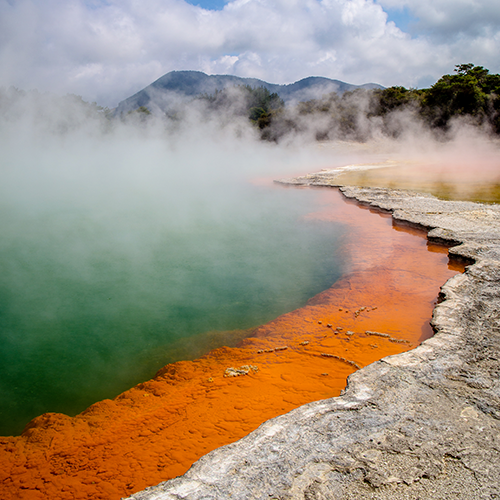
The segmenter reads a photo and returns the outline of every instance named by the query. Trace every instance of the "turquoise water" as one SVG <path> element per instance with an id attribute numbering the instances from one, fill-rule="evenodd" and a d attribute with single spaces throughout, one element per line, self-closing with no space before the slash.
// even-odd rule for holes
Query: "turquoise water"
<path id="1" fill-rule="evenodd" d="M 47 411 L 74 415 L 100 399 L 109 398 L 152 376 L 167 362 L 199 355 L 216 342 L 231 342 L 231 335 L 214 333 L 254 327 L 304 304 L 307 299 L 331 285 L 341 275 L 342 265 L 338 252 L 343 227 L 329 222 L 309 221 L 303 217 L 321 206 L 315 190 L 251 185 L 241 176 L 231 176 L 222 183 L 205 178 L 196 182 L 146 169 L 138 173 L 82 169 L 65 176 L 64 169 L 53 170 L 42 156 L 43 169 L 18 175 L 19 165 L 12 163 L 2 170 L 0 214 L 0 435 L 19 434 L 30 419 Z"/>

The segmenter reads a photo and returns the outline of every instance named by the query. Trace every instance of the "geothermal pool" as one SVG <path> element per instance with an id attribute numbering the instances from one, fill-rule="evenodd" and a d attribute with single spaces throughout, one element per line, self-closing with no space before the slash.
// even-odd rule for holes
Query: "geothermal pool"
<path id="1" fill-rule="evenodd" d="M 405 227 L 393 226 L 390 215 L 362 208 L 345 200 L 336 189 L 276 188 L 272 196 L 310 196 L 312 211 L 299 219 L 299 224 L 322 224 L 334 231 L 338 224 L 347 224 L 348 229 L 337 235 L 336 257 L 345 255 L 342 275 L 332 286 L 310 298 L 304 306 L 286 313 L 254 330 L 253 335 L 232 348 L 221 347 L 194 361 L 183 361 L 164 366 L 154 379 L 139 384 L 114 398 L 97 402 L 75 417 L 49 413 L 34 419 L 20 437 L 0 437 L 0 491 L 4 498 L 72 500 L 77 492 L 79 498 L 115 500 L 183 473 L 199 458 L 213 449 L 241 438 L 269 419 L 309 402 L 339 395 L 350 373 L 383 357 L 410 349 L 432 334 L 429 322 L 440 286 L 450 277 L 463 270 L 463 266 L 448 261 L 447 249 L 427 242 L 424 232 Z M 224 377 L 228 367 L 250 366 L 255 367 L 246 376 Z"/>
<path id="2" fill-rule="evenodd" d="M 309 298 L 329 287 L 339 278 L 349 258 L 339 254 L 339 243 L 347 227 L 340 221 L 310 220 L 305 215 L 322 210 L 323 202 L 313 190 L 278 188 L 269 183 L 257 185 L 235 178 L 222 187 L 231 195 L 224 196 L 221 189 L 192 189 L 161 177 L 158 189 L 123 182 L 114 187 L 111 182 L 94 186 L 75 181 L 74 175 L 55 186 L 25 178 L 25 190 L 16 189 L 17 197 L 9 195 L 9 181 L 4 178 L 0 219 L 0 399 L 0 436 L 20 433 L 29 420 L 45 412 L 79 413 L 96 401 L 113 397 L 136 384 L 152 377 L 166 363 L 180 359 L 192 359 L 219 345 L 234 345 L 251 329 L 305 304 Z"/>

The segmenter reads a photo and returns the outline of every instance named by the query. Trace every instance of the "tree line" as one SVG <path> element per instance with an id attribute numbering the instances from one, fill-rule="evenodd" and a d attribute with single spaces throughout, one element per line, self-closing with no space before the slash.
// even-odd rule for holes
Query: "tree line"
<path id="1" fill-rule="evenodd" d="M 278 114 L 286 107 L 284 102 L 277 93 L 271 93 L 268 89 L 263 86 L 254 88 L 249 85 L 239 85 L 232 88 L 228 88 L 221 90 L 216 90 L 214 94 L 202 94 L 198 99 L 203 100 L 207 102 L 210 110 L 218 112 L 225 110 L 230 110 L 234 114 L 246 115 L 250 122 L 261 130 L 269 127 Z"/>
<path id="2" fill-rule="evenodd" d="M 287 108 L 277 94 L 271 94 L 265 89 L 245 89 L 251 95 L 255 94 L 264 95 L 273 105 L 264 105 L 254 108 L 249 104 L 247 109 L 250 120 L 258 126 L 264 139 L 277 140 L 291 132 L 312 134 L 318 140 L 340 139 L 366 140 L 376 131 L 392 137 L 398 137 L 410 123 L 419 123 L 445 136 L 457 119 L 465 120 L 470 124 L 486 127 L 496 134 L 500 134 L 500 75 L 491 73 L 483 67 L 468 63 L 456 65 L 454 74 L 443 75 L 431 88 L 419 89 L 410 89 L 400 86 L 371 90 L 359 89 L 341 94 L 331 93 L 320 98 L 299 103 Z"/>
<path id="3" fill-rule="evenodd" d="M 415 89 L 398 86 L 375 90 L 357 89 L 340 95 L 334 92 L 311 100 L 286 105 L 277 93 L 272 93 L 266 88 L 243 85 L 217 90 L 212 94 L 204 94 L 179 104 L 177 108 L 159 117 L 144 105 L 124 115 L 116 116 L 113 111 L 99 106 L 95 103 L 86 103 L 80 96 L 70 95 L 61 98 L 32 91 L 26 92 L 13 88 L 0 90 L 0 116 L 6 121 L 17 119 L 24 114 L 30 116 L 36 120 L 49 119 L 51 128 L 62 132 L 78 128 L 93 120 L 100 123 L 99 128 L 106 130 L 117 120 L 136 122 L 142 124 L 161 119 L 174 131 L 177 123 L 182 122 L 190 105 L 197 104 L 206 118 L 221 116 L 248 120 L 255 128 L 262 139 L 276 142 L 294 135 L 304 135 L 316 140 L 351 140 L 364 141 L 381 134 L 396 138 L 415 126 L 426 127 L 445 139 L 457 120 L 485 128 L 496 134 L 500 134 L 500 75 L 491 73 L 483 67 L 468 63 L 456 65 L 454 74 L 443 75 L 431 88 Z"/>
<path id="4" fill-rule="evenodd" d="M 426 123 L 432 127 L 446 129 L 453 118 L 461 116 L 466 117 L 473 123 L 480 125 L 489 124 L 496 133 L 500 133 L 500 74 L 490 74 L 488 69 L 468 63 L 456 65 L 454 75 L 444 75 L 430 88 L 421 90 L 407 89 L 403 87 L 392 87 L 379 91 L 375 91 L 375 113 L 382 115 L 400 107 L 412 106 Z"/>

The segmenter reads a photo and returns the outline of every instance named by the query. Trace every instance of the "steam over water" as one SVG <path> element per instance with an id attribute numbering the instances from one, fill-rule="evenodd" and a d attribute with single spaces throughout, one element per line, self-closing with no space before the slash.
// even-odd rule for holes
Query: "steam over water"
<path id="1" fill-rule="evenodd" d="M 169 142 L 160 134 L 118 132 L 99 139 L 87 133 L 54 135 L 35 130 L 20 137 L 18 129 L 3 128 L 1 140 L 2 160 L 0 179 L 0 435 L 20 433 L 28 420 L 46 411 L 76 414 L 97 400 L 111 397 L 152 376 L 166 362 L 197 355 L 210 347 L 208 332 L 251 328 L 304 304 L 306 300 L 332 284 L 341 274 L 342 266 L 337 251 L 343 227 L 303 220 L 303 216 L 320 208 L 314 191 L 284 188 L 249 182 L 252 178 L 294 173 L 294 169 L 308 169 L 300 157 L 275 152 L 271 147 L 251 141 L 206 141 L 194 136 Z"/>

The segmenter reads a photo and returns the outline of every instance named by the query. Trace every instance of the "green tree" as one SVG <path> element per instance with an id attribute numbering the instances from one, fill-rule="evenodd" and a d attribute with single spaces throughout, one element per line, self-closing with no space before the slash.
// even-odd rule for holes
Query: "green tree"
<path id="1" fill-rule="evenodd" d="M 248 85 L 240 86 L 228 89 L 218 90 L 213 94 L 203 94 L 198 98 L 205 100 L 209 105 L 209 109 L 216 111 L 224 110 L 241 115 L 242 113 L 247 116 L 249 120 L 259 128 L 263 129 L 269 126 L 274 118 L 284 107 L 284 102 L 277 93 L 272 93 L 266 88 L 262 86 L 255 88 Z"/>
<path id="2" fill-rule="evenodd" d="M 265 128 L 271 124 L 273 118 L 279 110 L 284 107 L 284 102 L 277 93 L 272 93 L 266 88 L 262 86 L 257 88 L 253 88 L 247 85 L 242 88 L 246 98 L 248 114 L 249 119 L 261 129 Z"/>
<path id="3" fill-rule="evenodd" d="M 488 110 L 490 102 L 491 87 L 495 85 L 496 79 L 489 78 L 489 71 L 481 66 L 475 66 L 471 63 L 456 65 L 455 75 L 444 75 L 429 89 L 425 90 L 422 105 L 422 113 L 433 126 L 446 127 L 452 117 L 466 115 L 474 118 L 477 123 L 482 123 L 489 115 Z"/>
<path id="4" fill-rule="evenodd" d="M 421 98 L 421 91 L 413 89 L 407 89 L 401 86 L 394 86 L 383 89 L 377 89 L 373 91 L 370 109 L 373 116 L 383 116 L 397 109 L 412 106 L 416 108 L 420 106 Z"/>

